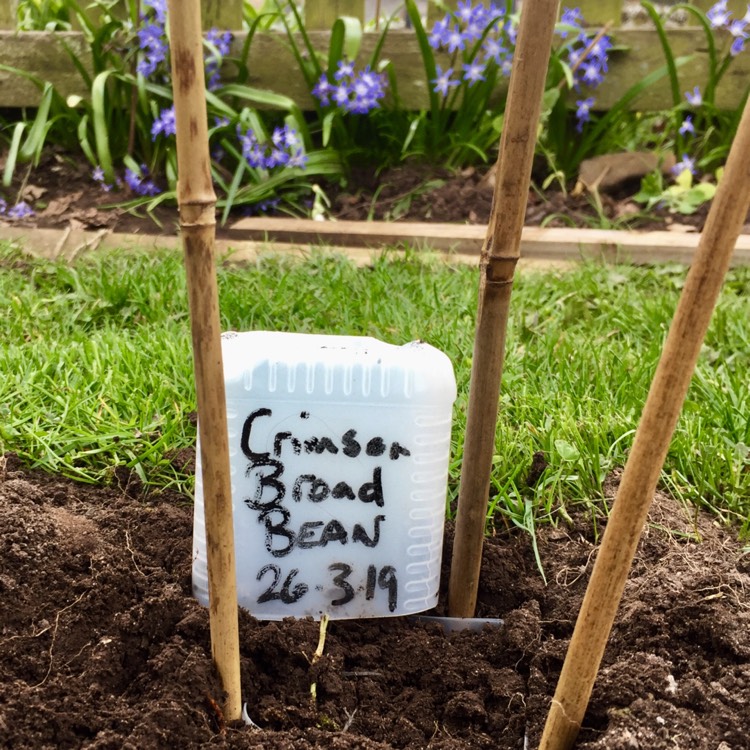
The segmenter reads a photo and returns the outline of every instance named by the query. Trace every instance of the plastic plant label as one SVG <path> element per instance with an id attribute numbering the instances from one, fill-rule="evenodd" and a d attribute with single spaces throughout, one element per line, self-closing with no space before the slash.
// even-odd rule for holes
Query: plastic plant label
<path id="1" fill-rule="evenodd" d="M 226 334 L 223 338 L 239 604 L 261 619 L 328 615 L 336 619 L 411 614 L 429 609 L 437 603 L 447 482 L 452 406 L 457 391 L 449 358 L 433 347 L 418 342 L 399 347 L 368 338 L 261 332 Z M 198 460 L 194 532 L 193 590 L 200 602 L 208 604 L 205 534 L 200 464 Z"/>

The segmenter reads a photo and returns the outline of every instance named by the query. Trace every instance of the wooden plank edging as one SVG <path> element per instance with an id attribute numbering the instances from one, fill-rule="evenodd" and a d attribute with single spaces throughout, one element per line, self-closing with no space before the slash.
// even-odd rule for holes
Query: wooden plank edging
<path id="1" fill-rule="evenodd" d="M 486 230 L 485 226 L 475 225 L 369 222 L 318 222 L 310 220 L 278 218 L 241 219 L 217 241 L 217 252 L 227 260 L 241 262 L 252 261 L 265 254 L 283 254 L 305 257 L 313 247 L 331 248 L 346 255 L 358 264 L 371 263 L 374 254 L 385 248 L 408 248 L 423 251 L 436 251 L 448 261 L 477 263 Z M 523 229 L 521 250 L 523 262 L 540 268 L 587 259 L 636 264 L 691 262 L 700 237 L 698 233 L 651 232 L 527 227 Z M 101 249 L 179 249 L 178 235 L 117 233 L 106 230 L 94 231 L 0 226 L 0 239 L 18 243 L 28 252 L 41 257 L 73 260 L 81 254 Z M 750 234 L 740 235 L 732 260 L 732 266 L 750 265 Z"/>
<path id="2" fill-rule="evenodd" d="M 291 243 L 356 246 L 373 248 L 407 246 L 437 250 L 455 255 L 478 257 L 486 232 L 486 226 L 431 223 L 390 222 L 359 222 L 349 221 L 319 222 L 314 220 L 258 217 L 241 219 L 230 227 L 230 233 L 240 239 L 262 240 Z M 549 260 L 601 259 L 606 261 L 638 264 L 668 262 L 690 263 L 701 234 L 665 231 L 633 232 L 618 230 L 524 227 L 521 248 L 522 257 Z M 733 265 L 750 265 L 750 235 L 741 235 L 733 256 Z"/>

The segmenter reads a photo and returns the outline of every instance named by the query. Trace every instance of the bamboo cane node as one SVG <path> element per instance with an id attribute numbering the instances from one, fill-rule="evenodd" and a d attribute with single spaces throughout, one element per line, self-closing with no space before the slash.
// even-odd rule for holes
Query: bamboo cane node
<path id="1" fill-rule="evenodd" d="M 487 282 L 496 285 L 512 284 L 513 280 L 515 267 L 519 258 L 515 255 L 489 255 L 483 262 L 483 271 Z"/>
<path id="2" fill-rule="evenodd" d="M 214 219 L 208 220 L 199 220 L 193 221 L 180 221 L 180 228 L 183 230 L 190 229 L 211 227 L 215 227 L 216 223 Z"/>
<path id="3" fill-rule="evenodd" d="M 215 210 L 215 199 L 211 201 L 201 200 L 196 200 L 189 203 L 185 202 L 180 204 L 180 225 L 183 229 L 188 228 L 215 227 L 216 223 Z"/>

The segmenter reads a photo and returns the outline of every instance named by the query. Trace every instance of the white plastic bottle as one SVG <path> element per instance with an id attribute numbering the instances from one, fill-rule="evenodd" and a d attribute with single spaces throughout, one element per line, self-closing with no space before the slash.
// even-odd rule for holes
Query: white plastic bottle
<path id="1" fill-rule="evenodd" d="M 334 619 L 403 615 L 427 610 L 437 604 L 450 446 L 452 406 L 457 392 L 451 363 L 443 353 L 420 341 L 397 347 L 371 338 L 266 332 L 224 333 L 223 340 L 239 604 L 262 620 L 327 615 Z M 209 604 L 200 451 L 197 468 L 194 534 L 193 591 L 199 602 Z"/>

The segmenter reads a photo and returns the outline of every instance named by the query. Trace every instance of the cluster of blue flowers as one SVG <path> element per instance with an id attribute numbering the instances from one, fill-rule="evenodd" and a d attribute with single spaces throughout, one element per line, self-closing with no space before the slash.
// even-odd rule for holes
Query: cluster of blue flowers
<path id="1" fill-rule="evenodd" d="M 715 29 L 723 28 L 728 30 L 733 37 L 733 41 L 730 50 L 730 55 L 735 56 L 741 53 L 744 49 L 746 41 L 750 35 L 745 31 L 750 22 L 750 4 L 744 17 L 740 19 L 732 19 L 732 12 L 728 10 L 727 4 L 727 0 L 718 0 L 709 10 L 706 15 L 711 27 Z"/>
<path id="2" fill-rule="evenodd" d="M 605 34 L 598 34 L 592 39 L 583 28 L 583 18 L 579 8 L 564 8 L 557 34 L 564 40 L 570 39 L 567 48 L 567 63 L 573 73 L 574 89 L 579 90 L 584 86 L 592 90 L 602 83 L 608 70 L 608 54 L 612 46 L 611 38 Z M 590 120 L 590 113 L 595 101 L 593 96 L 576 100 L 576 129 L 581 132 L 585 123 Z"/>
<path id="3" fill-rule="evenodd" d="M 385 94 L 386 86 L 386 79 L 384 75 L 371 70 L 369 66 L 356 72 L 354 62 L 339 60 L 336 71 L 333 75 L 333 81 L 324 73 L 313 88 L 312 93 L 324 107 L 332 104 L 344 112 L 356 114 L 366 114 L 379 107 Z"/>
<path id="4" fill-rule="evenodd" d="M 141 164 L 138 172 L 126 167 L 124 180 L 130 190 L 138 195 L 145 196 L 153 196 L 158 195 L 161 191 L 151 177 L 148 169 L 145 164 Z"/>
<path id="5" fill-rule="evenodd" d="M 250 128 L 243 134 L 238 127 L 237 133 L 243 156 L 250 167 L 270 170 L 276 167 L 299 168 L 304 168 L 307 162 L 307 157 L 303 149 L 301 140 L 297 131 L 285 125 L 274 129 L 270 142 L 261 143 L 254 131 Z"/>
<path id="6" fill-rule="evenodd" d="M 166 28 L 167 0 L 143 0 L 143 9 L 139 18 L 140 22 L 136 31 L 139 49 L 139 60 L 136 67 L 137 73 L 147 78 L 153 77 L 160 71 L 168 56 L 168 46 Z M 208 47 L 205 57 L 205 66 L 208 90 L 214 90 L 220 85 L 220 69 L 223 58 L 229 54 L 232 38 L 231 33 L 212 29 L 205 36 Z M 155 182 L 150 176 L 146 167 L 142 164 L 139 173 L 128 168 L 125 172 L 124 181 L 131 191 L 142 196 L 156 196 L 160 191 Z M 152 124 L 151 135 L 154 141 L 160 136 L 167 137 L 175 135 L 176 131 L 175 109 L 173 105 L 161 110 Z M 107 184 L 101 167 L 96 167 L 93 172 L 93 179 L 101 184 L 105 192 L 121 184 L 119 179 L 113 184 Z M 165 79 L 169 76 L 165 69 L 163 75 Z"/>
<path id="7" fill-rule="evenodd" d="M 510 75 L 517 34 L 513 21 L 505 17 L 505 11 L 492 2 L 485 6 L 483 2 L 473 4 L 471 0 L 463 0 L 454 12 L 435 23 L 429 37 L 429 43 L 434 49 L 446 51 L 456 57 L 463 52 L 461 69 L 436 67 L 437 77 L 431 81 L 434 91 L 446 97 L 452 89 L 464 84 L 470 87 L 485 79 L 494 66 L 505 76 Z M 557 34 L 565 43 L 568 67 L 572 70 L 574 87 L 577 91 L 583 87 L 594 89 L 603 81 L 608 68 L 608 53 L 612 46 L 610 37 L 602 33 L 592 39 L 584 29 L 581 11 L 577 8 L 564 8 Z M 589 120 L 594 97 L 587 97 L 576 101 L 577 130 L 581 131 L 585 122 Z"/>
<path id="8" fill-rule="evenodd" d="M 166 0 L 143 0 L 143 7 L 153 10 L 153 18 L 144 11 L 140 16 L 140 23 L 137 33 L 140 49 L 143 54 L 137 65 L 137 72 L 147 78 L 153 75 L 161 63 L 166 60 L 168 49 L 165 30 L 166 20 Z"/>
<path id="9" fill-rule="evenodd" d="M 220 69 L 223 58 L 229 55 L 231 46 L 232 36 L 231 31 L 220 32 L 218 29 L 212 28 L 206 34 L 205 38 L 211 49 L 205 58 L 205 67 L 207 78 L 207 88 L 212 91 L 216 89 L 220 83 Z"/>
<path id="10" fill-rule="evenodd" d="M 162 110 L 159 115 L 154 121 L 151 129 L 152 139 L 155 140 L 158 135 L 168 136 L 176 134 L 176 117 L 174 105 Z"/>
<path id="11" fill-rule="evenodd" d="M 706 15 L 712 29 L 726 29 L 733 38 L 729 53 L 732 58 L 744 51 L 746 42 L 750 37 L 750 33 L 746 30 L 750 24 L 750 3 L 745 14 L 741 19 L 732 19 L 732 13 L 727 6 L 727 0 L 718 0 L 709 10 Z M 686 170 L 695 176 L 697 172 L 695 159 L 684 153 L 681 160 L 672 167 L 672 174 L 679 175 Z M 696 110 L 703 105 L 703 97 L 700 87 L 696 85 L 691 91 L 685 92 L 685 98 L 688 105 Z M 695 126 L 693 122 L 693 114 L 686 114 L 678 130 L 681 136 L 695 135 Z"/>
<path id="12" fill-rule="evenodd" d="M 469 87 L 485 79 L 490 66 L 496 66 L 505 77 L 510 75 L 517 30 L 511 20 L 505 18 L 505 12 L 492 2 L 487 7 L 481 2 L 474 4 L 469 0 L 459 2 L 456 10 L 435 23 L 429 37 L 430 46 L 437 50 L 444 50 L 452 54 L 468 52 L 460 70 L 454 71 L 453 66 L 443 70 L 440 64 L 436 66 L 437 77 L 431 81 L 436 92 L 446 97 L 450 90 L 465 82 Z"/>
<path id="13" fill-rule="evenodd" d="M 9 208 L 7 202 L 2 198 L 0 198 L 0 215 L 10 220 L 22 220 L 35 215 L 34 210 L 24 201 L 19 201 L 13 206 Z"/>

